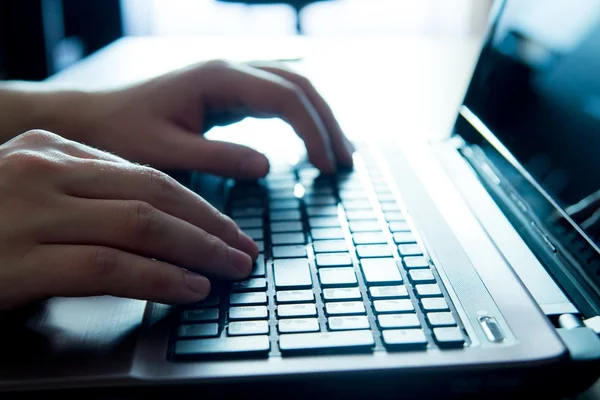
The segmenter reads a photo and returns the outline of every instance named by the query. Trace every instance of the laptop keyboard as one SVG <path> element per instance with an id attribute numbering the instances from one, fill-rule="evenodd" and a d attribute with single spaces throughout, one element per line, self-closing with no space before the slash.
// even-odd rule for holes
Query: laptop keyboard
<path id="1" fill-rule="evenodd" d="M 424 255 L 416 234 L 378 168 L 374 158 L 363 154 L 362 163 L 353 171 L 325 177 L 312 167 L 277 167 L 260 182 L 233 182 L 228 203 L 228 213 L 244 231 L 259 244 L 260 254 L 249 279 L 226 285 L 215 285 L 213 294 L 203 302 L 178 308 L 178 321 L 173 330 L 169 359 L 203 359 L 209 356 L 248 357 L 281 356 L 310 353 L 393 351 L 456 348 L 468 345 L 468 339 L 435 269 Z"/>

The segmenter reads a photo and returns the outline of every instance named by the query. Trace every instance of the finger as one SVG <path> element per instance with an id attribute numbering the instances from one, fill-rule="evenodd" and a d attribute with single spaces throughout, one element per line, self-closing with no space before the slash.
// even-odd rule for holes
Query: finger
<path id="1" fill-rule="evenodd" d="M 163 165 L 203 171 L 221 176 L 242 179 L 256 179 L 265 176 L 269 170 L 269 163 L 267 158 L 258 151 L 242 145 L 226 142 L 210 140 L 198 135 L 193 135 L 176 127 L 167 127 L 169 131 L 164 142 L 160 147 Z"/>
<path id="2" fill-rule="evenodd" d="M 262 117 L 267 116 L 278 116 L 290 124 L 304 142 L 310 159 L 313 164 L 324 172 L 330 173 L 336 169 L 329 136 L 324 125 L 315 109 L 302 90 L 296 85 L 276 75 L 243 65 L 231 65 L 220 62 L 210 62 L 199 68 L 193 69 L 190 73 L 195 74 L 194 78 L 203 89 L 204 100 L 211 109 L 221 109 L 245 107 L 249 110 L 252 116 Z"/>
<path id="3" fill-rule="evenodd" d="M 281 67 L 272 65 L 253 63 L 252 66 L 264 71 L 277 75 L 293 83 L 302 89 L 322 120 L 330 137 L 334 153 L 338 162 L 346 166 L 352 166 L 353 163 L 352 156 L 354 148 L 350 141 L 346 138 L 328 103 L 324 99 L 309 80 L 303 76 Z"/>
<path id="4" fill-rule="evenodd" d="M 600 208 L 588 218 L 581 224 L 581 227 L 588 232 L 593 235 L 599 235 L 600 233 Z"/>
<path id="5" fill-rule="evenodd" d="M 71 196 L 93 199 L 120 200 L 135 200 L 148 203 L 160 211 L 178 218 L 200 228 L 210 234 L 219 238 L 231 246 L 249 254 L 254 260 L 258 254 L 258 249 L 254 241 L 244 234 L 230 218 L 224 215 L 198 195 L 180 184 L 169 176 L 155 169 L 134 164 L 112 163 L 96 160 L 87 160 L 81 163 L 62 185 L 62 189 Z"/>
<path id="6" fill-rule="evenodd" d="M 205 298 L 210 292 L 211 286 L 209 280 L 201 275 L 190 272 L 170 264 L 139 256 L 115 249 L 99 246 L 59 245 L 43 245 L 37 247 L 35 251 L 28 255 L 31 282 L 28 286 L 35 289 L 40 297 L 55 296 L 81 296 L 108 295 L 147 300 L 163 303 L 174 304 L 196 302 Z"/>
<path id="7" fill-rule="evenodd" d="M 585 220 L 591 217 L 600 207 L 600 191 L 598 191 L 584 198 L 577 203 L 566 208 L 565 212 L 566 211 L 574 220 L 581 221 Z"/>
<path id="8" fill-rule="evenodd" d="M 189 223 L 161 211 L 144 202 L 119 200 L 94 200 L 90 199 L 77 202 L 70 207 L 71 211 L 54 222 L 49 230 L 44 232 L 44 243 L 61 244 L 99 245 L 114 248 L 171 263 L 213 277 L 225 279 L 242 279 L 248 276 L 252 268 L 252 261 L 249 255 L 228 245 L 220 239 Z"/>

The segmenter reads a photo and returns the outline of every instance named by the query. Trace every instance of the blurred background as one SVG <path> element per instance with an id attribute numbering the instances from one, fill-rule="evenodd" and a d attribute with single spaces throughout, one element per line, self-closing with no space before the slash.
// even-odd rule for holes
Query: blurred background
<path id="1" fill-rule="evenodd" d="M 314 38 L 388 36 L 442 36 L 447 37 L 482 36 L 493 0 L 0 0 L 0 79 L 42 80 L 124 36 L 144 36 L 267 37 L 305 36 Z"/>

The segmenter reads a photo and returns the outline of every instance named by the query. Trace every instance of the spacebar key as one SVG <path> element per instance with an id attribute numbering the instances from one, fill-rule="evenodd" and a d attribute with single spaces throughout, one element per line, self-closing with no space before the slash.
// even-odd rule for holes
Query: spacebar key
<path id="1" fill-rule="evenodd" d="M 227 355 L 235 356 L 256 355 L 266 355 L 270 349 L 270 343 L 268 335 L 260 335 L 258 336 L 236 337 L 189 340 L 181 340 L 176 342 L 174 351 L 174 355 L 179 357 Z"/>
<path id="2" fill-rule="evenodd" d="M 325 350 L 338 351 L 348 351 L 371 350 L 374 345 L 374 339 L 370 330 L 356 330 L 354 331 L 332 332 L 311 333 L 289 334 L 281 335 L 279 339 L 279 345 L 282 353 L 319 351 Z"/>

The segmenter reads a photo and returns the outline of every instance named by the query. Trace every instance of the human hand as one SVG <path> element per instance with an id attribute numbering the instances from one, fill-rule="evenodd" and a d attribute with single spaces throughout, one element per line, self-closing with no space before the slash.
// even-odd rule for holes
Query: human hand
<path id="1" fill-rule="evenodd" d="M 566 208 L 566 212 L 570 215 L 572 219 L 576 222 L 585 230 L 593 235 L 600 235 L 600 190 L 595 192 L 581 200 L 577 203 Z"/>
<path id="2" fill-rule="evenodd" d="M 211 285 L 207 278 L 242 279 L 251 272 L 251 259 L 257 256 L 258 250 L 255 243 L 238 229 L 232 220 L 220 213 L 201 198 L 163 173 L 151 168 L 134 164 L 112 155 L 44 131 L 29 131 L 0 146 L 0 309 L 7 309 L 52 296 L 84 296 L 105 294 L 171 303 L 182 303 L 199 301 L 208 295 Z"/>
<path id="3" fill-rule="evenodd" d="M 344 135 L 329 106 L 306 78 L 277 66 L 236 64 L 219 61 L 212 61 L 167 74 L 144 83 L 117 91 L 92 94 L 85 123 L 57 129 L 61 134 L 87 144 L 113 152 L 130 160 L 164 169 L 193 169 L 234 178 L 257 178 L 265 175 L 269 168 L 267 159 L 255 150 L 236 144 L 205 139 L 201 134 L 213 126 L 238 121 L 248 116 L 263 117 L 280 117 L 291 125 L 306 145 L 309 160 L 323 172 L 334 172 L 336 163 L 351 166 L 353 146 Z"/>

